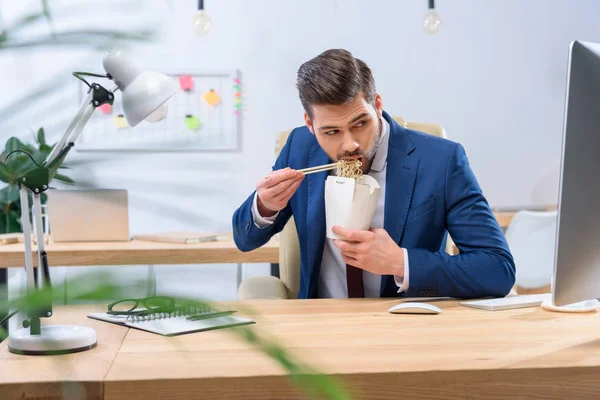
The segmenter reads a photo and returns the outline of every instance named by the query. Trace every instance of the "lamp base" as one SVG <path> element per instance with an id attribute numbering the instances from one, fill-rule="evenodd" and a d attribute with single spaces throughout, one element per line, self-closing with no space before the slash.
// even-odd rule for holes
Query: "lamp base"
<path id="1" fill-rule="evenodd" d="M 73 353 L 87 350 L 95 347 L 97 343 L 96 333 L 94 329 L 88 327 L 67 325 L 50 325 L 46 326 L 41 326 L 41 335 L 32 335 L 29 328 L 21 328 L 10 334 L 8 338 L 8 347 L 10 352 L 25 355 L 52 355 Z"/>

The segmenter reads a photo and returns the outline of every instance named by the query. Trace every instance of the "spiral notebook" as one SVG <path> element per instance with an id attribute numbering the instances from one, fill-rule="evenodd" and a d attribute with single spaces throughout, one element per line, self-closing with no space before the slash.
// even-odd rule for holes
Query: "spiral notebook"
<path id="1" fill-rule="evenodd" d="M 223 315 L 219 312 L 207 311 L 199 313 L 187 313 L 175 316 L 162 313 L 151 314 L 146 316 L 137 316 L 133 318 L 125 316 L 114 315 L 110 315 L 106 313 L 89 313 L 88 317 L 94 319 L 117 324 L 154 333 L 165 336 L 173 336 L 185 334 L 246 325 L 255 323 L 255 321 L 245 318 L 228 315 Z"/>

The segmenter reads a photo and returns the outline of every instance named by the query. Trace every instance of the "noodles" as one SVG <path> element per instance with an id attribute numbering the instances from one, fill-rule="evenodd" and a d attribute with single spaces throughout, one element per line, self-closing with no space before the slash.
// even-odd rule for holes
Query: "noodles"
<path id="1" fill-rule="evenodd" d="M 346 160 L 343 159 L 338 161 L 337 175 L 341 177 L 357 179 L 363 174 L 361 169 L 362 163 L 358 159 L 354 159 Z"/>

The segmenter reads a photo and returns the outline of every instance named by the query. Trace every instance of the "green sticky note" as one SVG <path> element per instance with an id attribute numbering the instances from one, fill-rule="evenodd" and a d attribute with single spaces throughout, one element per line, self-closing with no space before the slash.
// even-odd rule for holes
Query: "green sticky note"
<path id="1" fill-rule="evenodd" d="M 198 130 L 201 126 L 201 124 L 200 120 L 196 117 L 192 115 L 187 115 L 184 122 L 187 128 L 193 131 L 194 131 Z"/>

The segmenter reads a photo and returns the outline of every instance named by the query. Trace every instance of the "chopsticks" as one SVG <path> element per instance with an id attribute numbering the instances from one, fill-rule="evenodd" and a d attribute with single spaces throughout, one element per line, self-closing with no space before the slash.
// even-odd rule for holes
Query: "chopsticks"
<path id="1" fill-rule="evenodd" d="M 321 172 L 323 171 L 332 170 L 338 167 L 338 163 L 337 162 L 335 163 L 318 166 L 297 170 L 297 171 L 304 173 L 304 175 Z"/>

